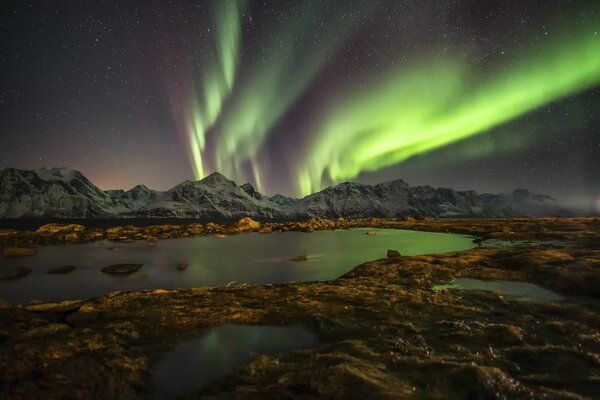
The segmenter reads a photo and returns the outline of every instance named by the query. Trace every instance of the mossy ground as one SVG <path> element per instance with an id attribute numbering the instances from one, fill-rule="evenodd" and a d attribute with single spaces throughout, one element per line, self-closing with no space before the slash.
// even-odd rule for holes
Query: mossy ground
<path id="1" fill-rule="evenodd" d="M 425 398 L 453 399 L 472 398 L 600 398 L 600 221 L 590 218 L 440 221 L 404 221 L 370 220 L 335 222 L 314 221 L 298 225 L 273 225 L 272 230 L 285 226 L 301 230 L 365 226 L 457 232 L 488 238 L 519 240 L 559 240 L 567 247 L 477 248 L 468 251 L 421 256 L 385 258 L 360 265 L 341 278 L 326 282 L 252 286 L 248 285 L 184 290 L 161 290 L 112 293 L 90 300 L 0 308 L 0 398 L 153 398 L 143 385 L 153 360 L 177 343 L 203 334 L 208 328 L 225 323 L 277 325 L 301 324 L 321 337 L 322 345 L 273 357 L 258 356 L 250 363 L 199 393 L 190 394 L 191 398 Z M 433 292 L 430 285 L 459 277 L 528 281 L 568 296 L 562 303 L 544 303 L 516 301 L 499 293 L 451 289 Z M 4 245 L 22 245 L 33 237 L 17 233 Z"/>

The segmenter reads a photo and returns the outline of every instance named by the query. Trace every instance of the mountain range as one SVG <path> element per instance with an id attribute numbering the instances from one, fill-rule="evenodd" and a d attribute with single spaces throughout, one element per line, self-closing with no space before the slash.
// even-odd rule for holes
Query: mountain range
<path id="1" fill-rule="evenodd" d="M 400 179 L 375 185 L 346 182 L 325 189 L 300 199 L 277 195 L 270 197 L 257 192 L 249 182 L 240 186 L 218 173 L 214 173 L 198 181 L 185 181 L 167 191 L 152 190 L 143 185 L 138 185 L 129 190 L 100 190 L 80 172 L 69 168 L 25 170 L 7 168 L 0 170 L 0 218 L 107 218 L 122 217 L 153 218 L 166 217 L 197 218 L 239 218 L 247 216 L 260 219 L 272 219 L 388 217 L 420 216 L 446 218 L 471 217 L 507 217 L 570 216 L 574 213 L 559 205 L 551 196 L 530 193 L 527 189 L 518 189 L 508 194 L 480 194 L 474 191 L 458 191 L 447 188 L 435 188 L 428 186 L 410 186 Z"/>

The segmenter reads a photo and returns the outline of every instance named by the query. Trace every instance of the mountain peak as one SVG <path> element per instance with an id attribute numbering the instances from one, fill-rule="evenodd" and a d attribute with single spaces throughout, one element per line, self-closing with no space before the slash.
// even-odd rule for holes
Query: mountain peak
<path id="1" fill-rule="evenodd" d="M 235 185 L 236 184 L 225 177 L 225 176 L 217 172 L 213 172 L 197 182 L 212 186 L 227 184 L 231 184 Z"/>

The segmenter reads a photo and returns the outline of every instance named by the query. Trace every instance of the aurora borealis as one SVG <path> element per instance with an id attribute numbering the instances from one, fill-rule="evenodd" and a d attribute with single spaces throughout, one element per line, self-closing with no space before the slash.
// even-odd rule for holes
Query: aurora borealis
<path id="1" fill-rule="evenodd" d="M 262 193 L 301 196 L 346 180 L 372 183 L 401 177 L 411 183 L 487 191 L 505 191 L 523 187 L 557 196 L 591 199 L 600 194 L 600 7 L 588 1 L 365 1 L 283 1 L 223 0 L 130 2 L 109 5 L 86 1 L 63 5 L 9 1 L 2 15 L 2 87 L 0 113 L 5 131 L 0 141 L 0 167 L 73 166 L 106 188 L 126 187 L 141 183 L 164 190 L 185 179 L 198 179 L 215 170 L 239 183 L 250 182 Z"/>

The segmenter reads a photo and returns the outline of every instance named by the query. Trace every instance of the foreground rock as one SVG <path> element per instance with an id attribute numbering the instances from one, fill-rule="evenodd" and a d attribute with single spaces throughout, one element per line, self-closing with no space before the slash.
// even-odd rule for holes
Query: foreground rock
<path id="1" fill-rule="evenodd" d="M 451 224 L 432 221 L 428 227 L 437 231 L 443 226 L 460 233 L 481 232 L 481 236 L 506 235 L 531 240 L 548 235 L 567 244 L 561 248 L 546 246 L 477 248 L 462 252 L 385 258 L 362 264 L 339 279 L 325 282 L 266 285 L 233 285 L 225 287 L 110 293 L 95 299 L 61 305 L 34 304 L 32 309 L 18 308 L 0 309 L 0 330 L 4 341 L 0 349 L 0 392 L 7 398 L 151 398 L 156 394 L 142 385 L 154 361 L 178 342 L 204 334 L 209 328 L 226 323 L 277 325 L 302 325 L 318 335 L 324 345 L 271 357 L 260 356 L 227 377 L 189 396 L 193 398 L 301 398 L 324 399 L 362 398 L 515 399 L 600 399 L 598 380 L 600 373 L 600 250 L 596 245 L 600 232 L 594 220 L 575 220 L 455 221 Z M 459 277 L 533 282 L 567 296 L 562 302 L 544 303 L 517 300 L 501 293 L 460 289 L 431 290 L 432 284 L 447 283 Z M 428 222 L 413 222 L 425 230 Z M 506 225 L 512 233 L 500 231 Z M 64 319 L 70 328 L 60 325 Z"/>
<path id="2" fill-rule="evenodd" d="M 0 280 L 4 280 L 15 279 L 20 278 L 32 272 L 33 271 L 29 268 L 22 266 L 19 266 L 15 267 L 11 267 L 4 269 L 0 269 Z"/>
<path id="3" fill-rule="evenodd" d="M 143 264 L 115 264 L 102 268 L 101 272 L 108 274 L 115 275 L 119 275 L 130 274 L 138 271 L 142 268 Z"/>

